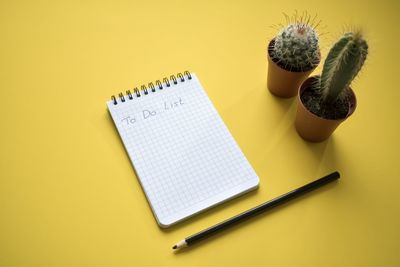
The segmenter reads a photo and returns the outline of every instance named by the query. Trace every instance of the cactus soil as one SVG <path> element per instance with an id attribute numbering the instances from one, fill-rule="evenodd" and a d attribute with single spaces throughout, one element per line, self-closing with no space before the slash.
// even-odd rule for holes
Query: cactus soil
<path id="1" fill-rule="evenodd" d="M 331 104 L 327 105 L 323 103 L 321 94 L 319 90 L 315 90 L 312 86 L 303 91 L 300 97 L 302 102 L 306 108 L 314 114 L 322 118 L 334 120 L 338 119 L 342 119 L 346 117 L 349 111 L 349 99 L 347 98 L 343 99 L 339 99 Z"/>

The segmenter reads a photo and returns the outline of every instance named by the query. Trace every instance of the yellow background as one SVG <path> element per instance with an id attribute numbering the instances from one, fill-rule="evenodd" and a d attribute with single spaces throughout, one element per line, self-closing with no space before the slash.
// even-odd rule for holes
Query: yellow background
<path id="1" fill-rule="evenodd" d="M 399 6 L 394 1 L 208 1 L 2 1 L 0 7 L 0 266 L 399 266 L 400 236 L 399 114 L 398 105 L 400 94 L 398 82 L 399 46 Z M 199 77 L 205 89 L 260 178 L 259 190 L 218 207 L 167 230 L 158 228 L 105 106 L 112 94 L 185 70 L 194 71 Z M 328 141 L 317 144 L 308 143 L 299 138 L 293 127 L 296 104 L 293 100 L 282 100 L 271 96 L 266 88 L 266 45 L 277 31 L 269 26 L 285 21 L 282 12 L 291 14 L 297 9 L 316 13 L 323 22 L 321 45 L 324 59 L 331 43 L 350 25 L 362 26 L 371 48 L 365 68 L 353 86 L 358 98 L 358 106 L 354 115 L 342 125 Z M 180 253 L 172 253 L 171 246 L 184 237 L 335 170 L 339 170 L 343 176 L 340 182 L 328 186 Z"/>

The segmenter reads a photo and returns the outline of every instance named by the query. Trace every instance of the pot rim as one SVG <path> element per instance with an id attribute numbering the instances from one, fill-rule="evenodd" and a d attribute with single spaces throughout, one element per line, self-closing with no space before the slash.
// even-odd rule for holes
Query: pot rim
<path id="1" fill-rule="evenodd" d="M 319 75 L 314 75 L 307 78 L 300 87 L 297 95 L 298 103 L 302 105 L 307 114 L 315 118 L 316 118 L 327 121 L 343 121 L 345 120 L 353 114 L 357 106 L 357 99 L 355 94 L 351 87 L 349 87 L 351 93 L 350 97 L 348 114 L 343 118 L 337 119 L 330 119 L 321 117 L 311 112 L 304 104 L 301 99 L 301 93 L 308 88 L 307 84 L 305 83 L 307 83 L 311 80 L 318 79 L 316 78 L 321 76 Z"/>

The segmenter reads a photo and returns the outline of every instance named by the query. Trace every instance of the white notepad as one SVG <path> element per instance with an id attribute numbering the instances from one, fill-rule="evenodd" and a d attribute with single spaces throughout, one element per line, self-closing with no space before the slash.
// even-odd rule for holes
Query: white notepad
<path id="1" fill-rule="evenodd" d="M 121 94 L 106 103 L 139 179 L 157 221 L 161 227 L 166 227 L 213 206 L 257 187 L 259 183 L 259 179 L 220 117 L 205 92 L 198 79 L 194 73 L 185 72 L 176 76 L 149 84 L 126 94 Z"/>

